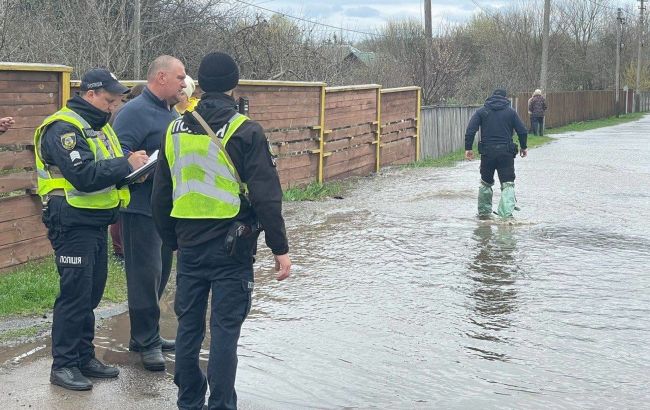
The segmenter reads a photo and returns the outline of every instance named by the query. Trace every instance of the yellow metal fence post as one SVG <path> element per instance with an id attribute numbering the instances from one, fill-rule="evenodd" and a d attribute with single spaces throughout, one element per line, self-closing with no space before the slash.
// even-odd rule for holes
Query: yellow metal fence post
<path id="1" fill-rule="evenodd" d="M 324 163 L 324 156 L 325 116 L 326 90 L 326 85 L 321 85 L 321 104 L 320 119 L 319 142 L 319 154 L 318 177 L 318 183 L 321 184 L 323 183 Z"/>
<path id="2" fill-rule="evenodd" d="M 63 108 L 66 104 L 66 103 L 71 97 L 71 72 L 67 71 L 61 72 L 61 90 L 60 95 L 61 97 L 60 108 Z"/>
<path id="3" fill-rule="evenodd" d="M 381 86 L 377 90 L 377 124 L 376 155 L 376 172 L 379 172 L 381 167 L 381 158 L 380 160 L 381 152 Z"/>
<path id="4" fill-rule="evenodd" d="M 421 116 L 421 88 L 417 88 L 417 101 L 416 124 L 416 135 L 415 139 L 416 145 L 416 161 L 419 161 L 420 157 L 420 140 L 421 120 L 420 122 Z"/>

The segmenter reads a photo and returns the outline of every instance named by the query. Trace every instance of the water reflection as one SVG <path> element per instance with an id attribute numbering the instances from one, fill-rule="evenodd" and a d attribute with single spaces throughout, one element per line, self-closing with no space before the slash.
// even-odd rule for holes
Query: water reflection
<path id="1" fill-rule="evenodd" d="M 472 308 L 469 319 L 472 326 L 466 335 L 478 341 L 478 345 L 466 347 L 473 353 L 485 359 L 507 361 L 509 356 L 492 350 L 501 350 L 497 344 L 502 343 L 508 343 L 507 336 L 503 334 L 512 324 L 512 315 L 517 309 L 517 292 L 515 286 L 515 280 L 518 270 L 515 256 L 516 248 L 516 240 L 513 234 L 514 227 L 509 225 L 482 223 L 474 230 L 472 238 L 474 242 L 475 254 L 468 266 L 470 270 L 469 275 L 472 280 L 473 288 L 470 293 Z"/>

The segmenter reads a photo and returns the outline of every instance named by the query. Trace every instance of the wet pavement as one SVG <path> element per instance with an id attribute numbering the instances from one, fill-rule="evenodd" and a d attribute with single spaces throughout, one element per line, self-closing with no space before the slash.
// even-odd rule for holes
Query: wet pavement
<path id="1" fill-rule="evenodd" d="M 295 267 L 294 276 L 281 284 L 274 281 L 269 252 L 259 254 L 254 306 L 242 332 L 237 387 L 242 409 L 360 408 L 404 409 L 545 408 L 647 408 L 650 397 L 650 274 L 650 116 L 641 121 L 610 128 L 559 136 L 557 141 L 530 151 L 529 159 L 517 159 L 517 196 L 522 210 L 515 225 L 477 221 L 474 217 L 479 176 L 478 161 L 444 169 L 395 169 L 361 181 L 343 200 L 285 205 Z M 125 314 L 106 320 L 98 332 L 98 354 L 104 361 L 117 364 L 122 372 L 119 380 L 98 382 L 92 392 L 72 393 L 48 384 L 49 340 L 2 350 L 0 362 L 8 361 L 0 371 L 0 404 L 2 408 L 75 409 L 174 409 L 176 389 L 172 382 L 173 355 L 168 355 L 168 373 L 152 374 L 143 370 L 135 354 L 127 352 L 128 318 Z M 171 293 L 164 300 L 163 336 L 173 336 L 175 327 Z"/>

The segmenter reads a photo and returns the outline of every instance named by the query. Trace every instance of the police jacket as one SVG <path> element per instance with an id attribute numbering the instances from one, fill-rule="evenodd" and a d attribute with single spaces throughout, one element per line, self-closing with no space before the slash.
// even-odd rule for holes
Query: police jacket
<path id="1" fill-rule="evenodd" d="M 256 122 L 248 120 L 238 128 L 225 147 L 242 180 L 248 186 L 250 203 L 243 200 L 238 214 L 232 219 L 177 219 L 170 216 L 173 205 L 172 197 L 173 191 L 170 168 L 164 151 L 165 141 L 161 146 L 158 164 L 153 183 L 152 201 L 152 216 L 163 242 L 172 248 L 196 246 L 210 240 L 223 240 L 233 221 L 238 220 L 249 223 L 257 218 L 264 227 L 266 244 L 275 255 L 287 254 L 288 248 L 284 220 L 282 216 L 282 191 L 274 160 L 262 127 Z M 223 93 L 205 93 L 196 109 L 214 131 L 223 127 L 236 112 L 236 104 L 233 98 Z M 184 124 L 194 133 L 206 134 L 190 113 L 186 113 L 183 117 Z"/>
<path id="2" fill-rule="evenodd" d="M 84 192 L 94 192 L 114 185 L 124 178 L 131 170 L 126 156 L 107 160 L 95 161 L 95 157 L 84 137 L 74 125 L 62 121 L 58 121 L 51 124 L 45 131 L 42 138 L 41 152 L 43 161 L 47 164 L 57 166 L 65 178 L 78 190 Z M 69 205 L 63 196 L 52 196 L 48 204 L 50 221 L 55 224 L 63 226 L 106 226 L 115 222 L 118 216 L 118 208 L 110 209 L 88 209 L 76 208 Z M 108 121 L 111 115 L 96 108 L 79 96 L 75 96 L 66 103 L 67 107 L 81 116 L 91 125 L 93 129 L 99 131 Z M 69 138 L 72 133 L 75 138 Z"/>
<path id="3" fill-rule="evenodd" d="M 465 133 L 465 149 L 471 151 L 475 135 L 480 127 L 481 131 L 481 139 L 483 143 L 488 144 L 507 143 L 512 141 L 513 131 L 517 132 L 522 150 L 527 148 L 527 129 L 517 114 L 515 110 L 510 107 L 510 102 L 507 98 L 497 95 L 493 95 L 487 99 L 483 107 L 478 110 L 471 118 Z"/>

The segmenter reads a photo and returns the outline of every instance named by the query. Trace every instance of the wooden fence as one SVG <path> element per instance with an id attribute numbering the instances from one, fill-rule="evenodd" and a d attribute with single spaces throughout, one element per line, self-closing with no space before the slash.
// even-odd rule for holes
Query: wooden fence
<path id="1" fill-rule="evenodd" d="M 460 106 L 458 107 L 423 107 L 421 113 L 422 117 L 421 132 L 421 146 L 422 158 L 439 158 L 456 151 L 464 147 L 464 139 L 465 131 L 471 117 L 481 106 Z"/>
<path id="2" fill-rule="evenodd" d="M 610 117 L 616 115 L 615 91 L 609 90 L 603 91 L 550 92 L 546 96 L 546 100 L 548 107 L 545 118 L 545 126 L 548 128 L 563 126 L 571 123 Z M 531 97 L 533 93 L 518 93 L 513 96 L 513 105 L 521 118 L 525 124 L 530 124 L 530 119 L 528 113 L 528 101 Z M 626 107 L 626 93 L 622 90 L 620 95 L 621 107 L 621 111 Z"/>
<path id="3" fill-rule="evenodd" d="M 650 92 L 641 92 L 638 94 L 638 98 L 639 110 L 641 112 L 650 112 Z"/>
<path id="4" fill-rule="evenodd" d="M 309 82 L 248 81 L 242 79 L 234 94 L 235 98 L 246 97 L 249 101 L 249 116 L 260 123 L 278 155 L 278 171 L 284 188 L 343 178 L 354 175 L 368 175 L 384 166 L 409 162 L 419 158 L 418 130 L 420 90 L 416 87 L 383 90 L 380 85 L 366 85 L 349 87 L 327 87 L 325 83 Z M 33 131 L 46 116 L 56 111 L 79 87 L 79 81 L 70 81 L 71 68 L 63 66 L 2 63 L 0 67 L 0 91 L 3 95 L 0 107 L 0 117 L 13 116 L 16 120 L 16 126 L 0 137 L 0 270 L 48 255 L 52 252 L 41 221 L 41 205 L 35 190 L 35 179 L 33 151 Z M 124 81 L 125 85 L 132 86 L 143 81 Z"/>
<path id="5" fill-rule="evenodd" d="M 0 117 L 13 116 L 16 122 L 14 127 L 0 136 L 0 269 L 50 254 L 51 250 L 41 218 L 41 205 L 38 196 L 32 195 L 36 180 L 34 170 L 33 147 L 33 133 L 44 117 L 56 111 L 69 96 L 70 67 L 54 65 L 45 65 L 0 63 Z"/>
<path id="6" fill-rule="evenodd" d="M 458 150 L 464 147 L 464 134 L 471 115 L 481 106 L 463 106 L 459 107 L 422 107 L 421 135 L 420 142 L 422 154 L 422 158 L 438 158 Z M 559 92 L 549 93 L 546 97 L 548 108 L 545 119 L 546 128 L 556 127 L 576 122 L 609 117 L 616 114 L 615 91 L 581 91 L 579 92 Z M 528 128 L 531 121 L 528 114 L 528 100 L 532 94 L 524 93 L 517 93 L 512 98 L 512 104 Z M 620 107 L 621 113 L 633 112 L 633 90 L 621 91 L 620 98 Z M 640 98 L 641 111 L 650 111 L 650 93 L 641 93 Z"/>

